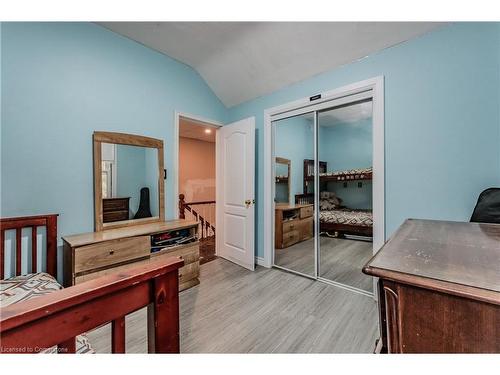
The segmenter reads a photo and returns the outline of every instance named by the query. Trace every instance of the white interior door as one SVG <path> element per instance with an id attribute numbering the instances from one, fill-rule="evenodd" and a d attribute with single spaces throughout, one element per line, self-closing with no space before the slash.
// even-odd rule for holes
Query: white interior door
<path id="1" fill-rule="evenodd" d="M 216 147 L 216 191 L 217 255 L 251 270 L 255 269 L 254 230 L 255 202 L 254 186 L 255 176 L 255 118 L 251 117 L 222 127 L 217 130 Z"/>

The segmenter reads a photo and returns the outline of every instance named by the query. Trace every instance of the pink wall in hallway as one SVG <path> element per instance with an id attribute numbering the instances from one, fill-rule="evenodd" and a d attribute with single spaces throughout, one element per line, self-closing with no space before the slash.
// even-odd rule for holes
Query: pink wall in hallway
<path id="1" fill-rule="evenodd" d="M 179 139 L 179 193 L 185 195 L 186 202 L 198 201 L 215 200 L 215 143 L 189 138 L 181 137 Z"/>

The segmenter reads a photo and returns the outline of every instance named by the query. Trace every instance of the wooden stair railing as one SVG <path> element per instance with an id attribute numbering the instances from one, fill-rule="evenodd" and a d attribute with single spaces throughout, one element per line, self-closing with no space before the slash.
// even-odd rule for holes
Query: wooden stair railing
<path id="1" fill-rule="evenodd" d="M 206 205 L 215 204 L 215 201 L 204 201 L 190 202 L 186 202 L 184 194 L 179 194 L 179 219 L 185 219 L 186 215 L 186 211 L 190 212 L 194 216 L 195 220 L 200 221 L 200 229 L 201 239 L 209 237 L 212 235 L 215 235 L 215 226 L 210 222 L 196 210 L 191 206 L 202 205 Z M 213 234 L 209 234 L 211 230 Z"/>

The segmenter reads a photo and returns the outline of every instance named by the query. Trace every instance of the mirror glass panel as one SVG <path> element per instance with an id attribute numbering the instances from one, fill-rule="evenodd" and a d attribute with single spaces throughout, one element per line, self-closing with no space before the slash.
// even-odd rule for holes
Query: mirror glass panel
<path id="1" fill-rule="evenodd" d="M 309 276 L 315 277 L 314 221 L 314 197 L 313 193 L 314 175 L 314 168 L 303 168 L 308 160 L 314 160 L 314 122 L 313 113 L 278 120 L 273 122 L 275 165 L 274 169 L 275 177 L 288 176 L 287 184 L 275 183 L 275 242 L 274 265 L 282 267 Z M 287 195 L 279 185 L 285 185 L 290 199 L 285 196 Z M 289 168 L 284 166 L 288 162 Z"/>
<path id="2" fill-rule="evenodd" d="M 372 278 L 362 273 L 362 268 L 372 256 L 373 221 L 372 210 L 372 101 L 371 99 L 318 112 L 318 152 L 320 173 L 319 178 L 319 208 L 320 233 L 319 248 L 319 276 L 340 283 L 372 293 L 373 285 Z"/>
<path id="3" fill-rule="evenodd" d="M 276 157 L 275 168 L 275 203 L 291 203 L 290 195 L 291 173 L 290 175 L 291 167 L 291 162 L 289 159 L 278 157 Z"/>
<path id="4" fill-rule="evenodd" d="M 103 212 L 103 223 L 109 223 L 126 220 L 139 219 L 159 216 L 158 168 L 158 152 L 157 148 L 119 144 L 101 143 L 101 165 Z"/>

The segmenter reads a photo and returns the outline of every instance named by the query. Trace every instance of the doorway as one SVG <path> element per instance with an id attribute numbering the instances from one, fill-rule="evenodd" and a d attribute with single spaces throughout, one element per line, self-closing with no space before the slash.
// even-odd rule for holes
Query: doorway
<path id="1" fill-rule="evenodd" d="M 385 238 L 384 210 L 383 77 L 378 77 L 266 111 L 266 118 L 266 186 L 271 198 L 265 205 L 272 219 L 271 230 L 265 234 L 266 240 L 265 257 L 271 253 L 270 265 L 307 277 L 342 287 L 366 295 L 374 295 L 374 284 L 372 279 L 362 273 L 362 268 L 383 243 Z"/>
<path id="2" fill-rule="evenodd" d="M 199 221 L 198 231 L 200 243 L 200 265 L 216 259 L 216 155 L 216 132 L 220 125 L 216 123 L 206 121 L 192 116 L 179 114 L 177 118 L 178 124 L 178 170 L 176 187 L 178 191 L 178 217 L 182 219 Z"/>
<path id="3" fill-rule="evenodd" d="M 173 152 L 174 162 L 173 180 L 175 197 L 178 197 L 175 217 L 181 219 L 191 219 L 199 222 L 200 251 L 202 264 L 217 257 L 223 258 L 253 271 L 255 264 L 254 232 L 255 202 L 255 117 L 250 117 L 228 124 L 224 124 L 175 111 Z M 207 143 L 194 148 L 191 152 L 196 154 L 197 160 L 189 160 L 194 156 L 190 154 L 183 159 L 181 147 L 182 138 L 190 138 L 186 143 L 193 143 L 193 140 Z M 198 168 L 203 164 L 203 170 L 186 177 L 184 172 Z M 203 192 L 210 195 L 201 196 L 196 193 Z M 215 175 L 211 172 L 215 169 Z"/>

